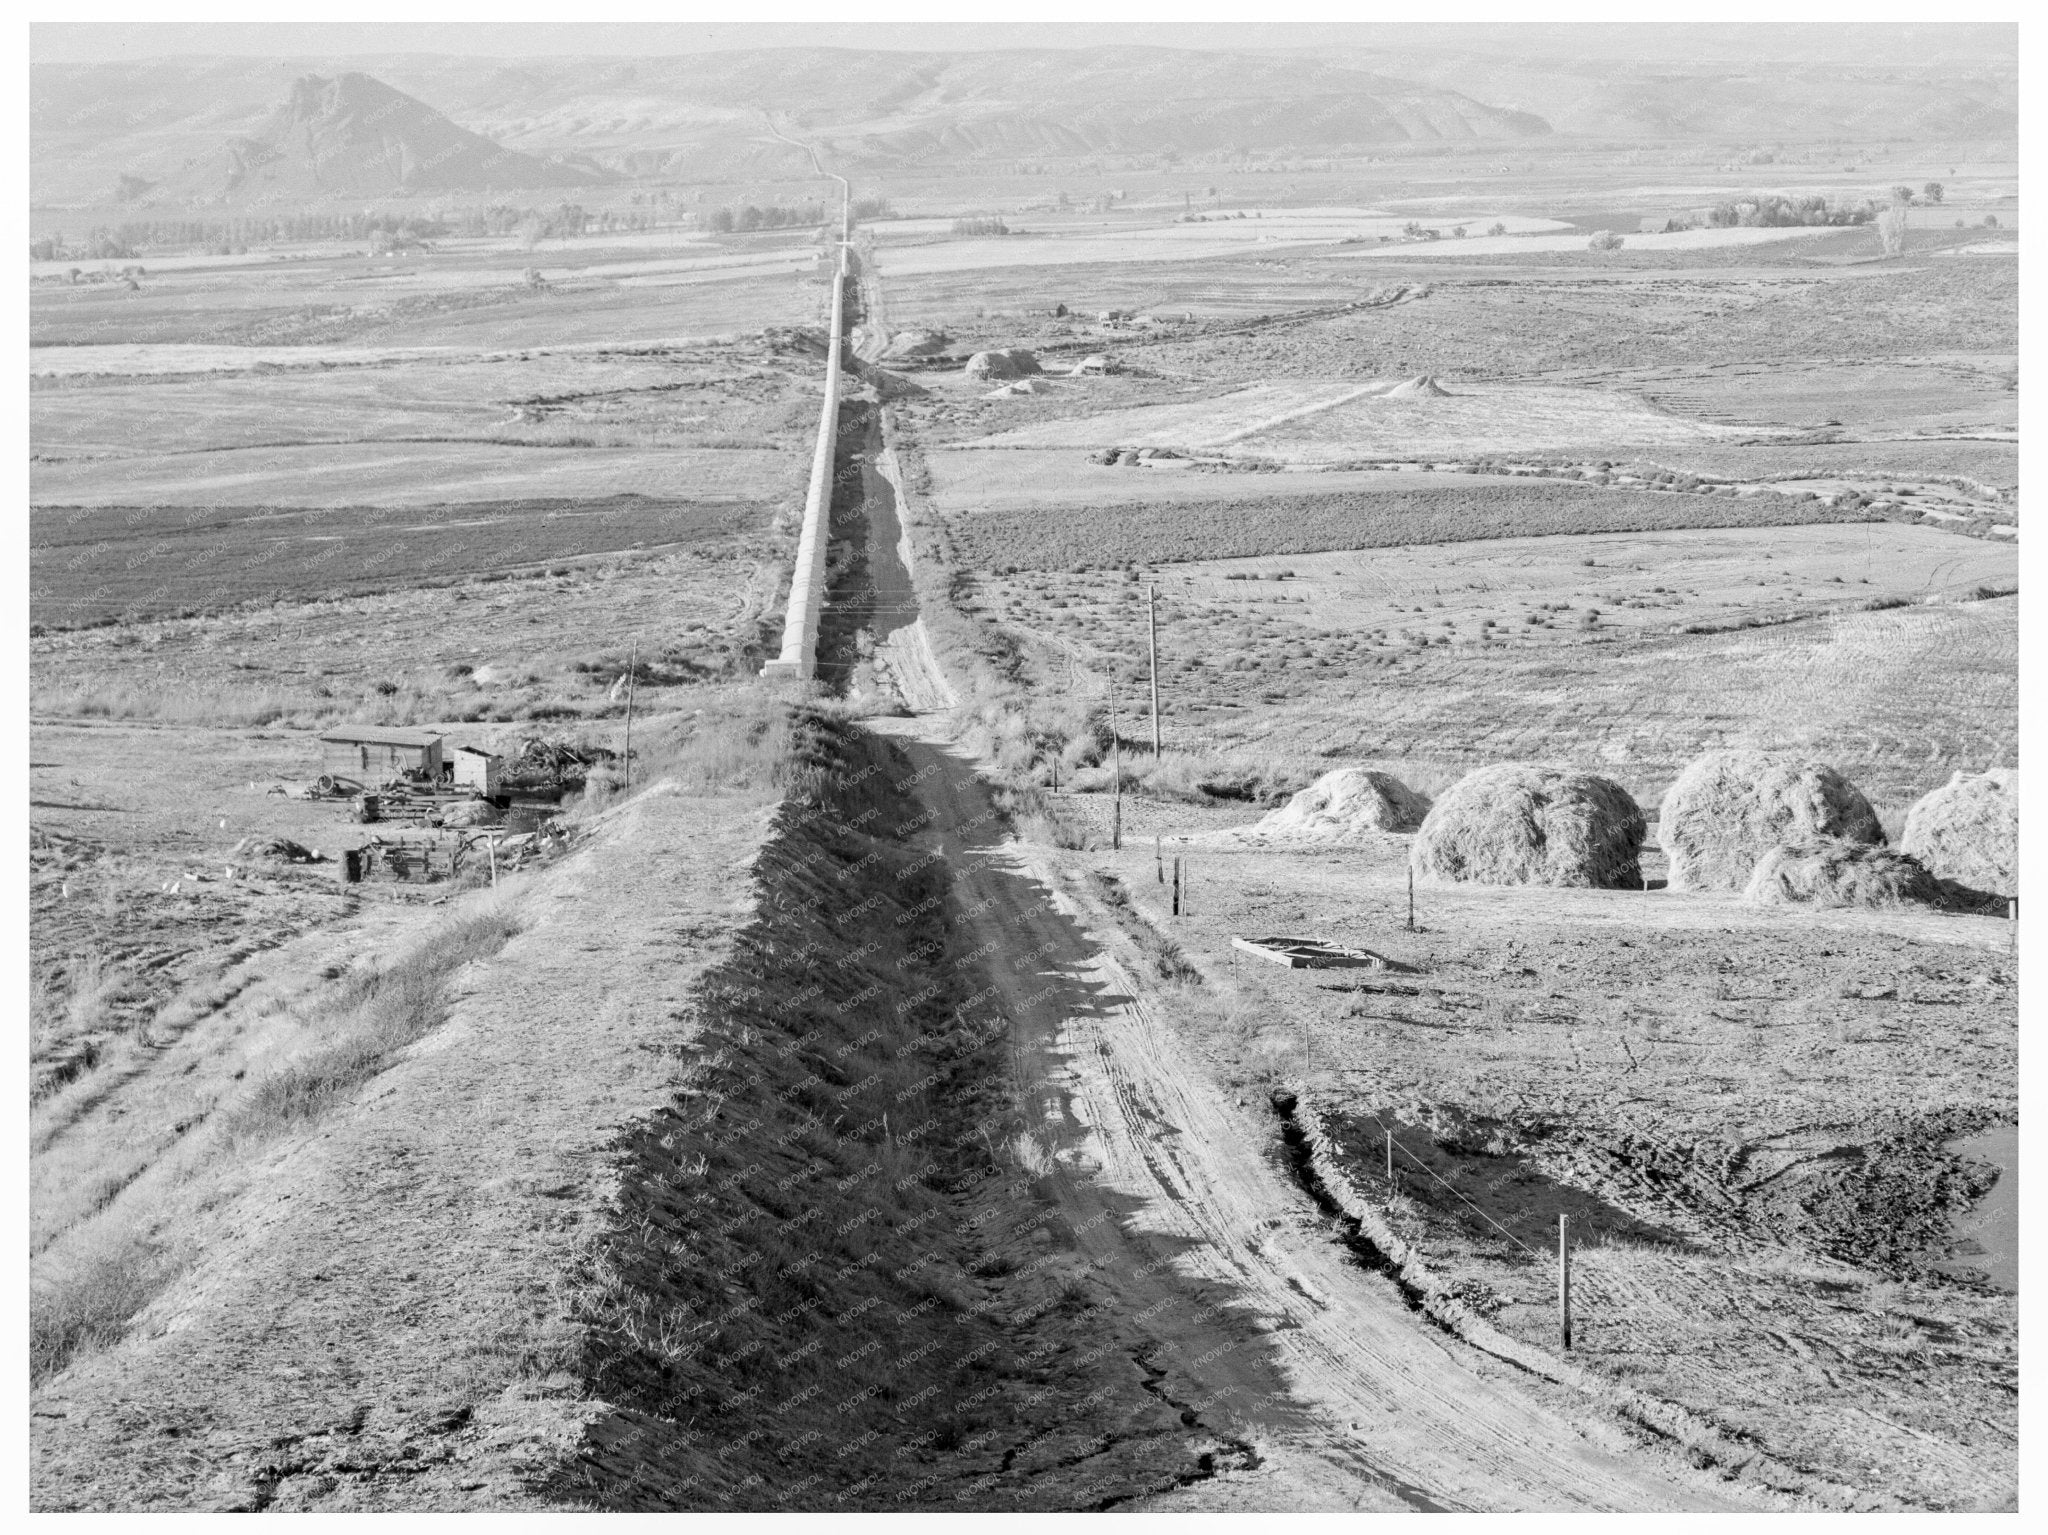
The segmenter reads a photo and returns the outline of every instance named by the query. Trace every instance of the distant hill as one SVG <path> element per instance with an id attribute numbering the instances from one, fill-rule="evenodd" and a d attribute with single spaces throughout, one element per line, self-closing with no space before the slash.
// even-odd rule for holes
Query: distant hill
<path id="1" fill-rule="evenodd" d="M 292 82 L 283 100 L 253 132 L 229 134 L 208 152 L 189 157 L 154 179 L 125 168 L 115 177 L 111 193 L 118 201 L 200 205 L 235 204 L 305 204 L 337 198 L 383 198 L 413 194 L 494 193 L 583 186 L 614 179 L 614 173 L 592 163 L 550 160 L 507 148 L 461 126 L 418 99 L 365 73 L 348 71 L 330 78 L 306 73 Z M 146 126 L 126 137 L 147 141 L 152 135 Z"/>

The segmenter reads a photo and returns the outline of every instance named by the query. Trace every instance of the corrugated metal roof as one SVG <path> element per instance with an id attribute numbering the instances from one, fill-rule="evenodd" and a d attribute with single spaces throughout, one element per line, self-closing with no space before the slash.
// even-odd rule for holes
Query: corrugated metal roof
<path id="1" fill-rule="evenodd" d="M 342 726 L 321 735 L 320 741 L 344 744 L 365 744 L 415 748 L 424 748 L 440 742 L 444 737 L 436 733 L 392 727 L 360 726 Z"/>

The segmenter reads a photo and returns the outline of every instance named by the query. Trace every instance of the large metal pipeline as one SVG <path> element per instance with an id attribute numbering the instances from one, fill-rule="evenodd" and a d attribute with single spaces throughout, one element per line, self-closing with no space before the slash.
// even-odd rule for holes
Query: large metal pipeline
<path id="1" fill-rule="evenodd" d="M 844 303 L 849 273 L 851 214 L 849 186 L 846 194 L 833 290 L 823 406 L 799 542 L 794 566 L 780 654 L 762 668 L 762 676 L 808 679 L 814 675 L 817 639 L 825 590 L 844 334 Z"/>

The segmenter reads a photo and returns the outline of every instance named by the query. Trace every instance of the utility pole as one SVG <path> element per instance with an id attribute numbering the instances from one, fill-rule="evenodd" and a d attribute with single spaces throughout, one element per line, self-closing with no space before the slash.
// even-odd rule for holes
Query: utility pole
<path id="1" fill-rule="evenodd" d="M 1150 677 L 1152 744 L 1156 762 L 1161 753 L 1161 745 L 1156 627 L 1156 585 L 1148 585 L 1148 647 L 1150 662 Z"/>
<path id="2" fill-rule="evenodd" d="M 624 772 L 626 789 L 630 792 L 632 777 L 631 749 L 634 697 L 637 679 L 637 638 L 631 648 L 629 664 L 625 734 Z"/>

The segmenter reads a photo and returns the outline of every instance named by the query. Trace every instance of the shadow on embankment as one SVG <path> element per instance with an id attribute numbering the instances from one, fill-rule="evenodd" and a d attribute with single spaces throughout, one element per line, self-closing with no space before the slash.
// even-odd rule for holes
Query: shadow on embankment
<path id="1" fill-rule="evenodd" d="M 1075 1230 L 1072 1174 L 1031 1130 L 1040 1106 L 1020 1097 L 1013 1013 L 1026 997 L 1031 1019 L 1105 1012 L 1122 999 L 1089 991 L 1090 941 L 1030 881 L 995 865 L 1004 827 L 993 805 L 947 807 L 917 793 L 942 775 L 890 743 L 819 713 L 800 711 L 789 794 L 755 870 L 757 909 L 724 964 L 706 976 L 692 1002 L 699 1032 L 667 1105 L 623 1133 L 614 1148 L 620 1189 L 573 1280 L 585 1389 L 603 1405 L 572 1456 L 535 1487 L 551 1501 L 614 1509 L 1064 1509 L 1105 1507 L 1254 1461 L 1248 1446 L 1210 1436 L 1153 1353 L 1171 1329 L 1129 1327 L 1105 1301 L 1120 1288 L 1102 1237 L 1129 1227 L 1139 1202 L 1093 1191 L 1094 1229 Z M 979 900 L 1037 913 L 1034 946 L 986 940 L 960 890 L 970 881 Z M 1279 1374 L 1246 1320 L 1239 1364 L 1278 1388 Z M 1153 1285 L 1169 1287 L 1175 1242 L 1146 1238 Z M 1213 1332 L 1231 1297 L 1180 1296 Z"/>

